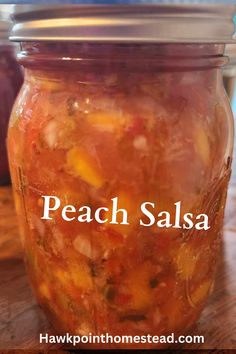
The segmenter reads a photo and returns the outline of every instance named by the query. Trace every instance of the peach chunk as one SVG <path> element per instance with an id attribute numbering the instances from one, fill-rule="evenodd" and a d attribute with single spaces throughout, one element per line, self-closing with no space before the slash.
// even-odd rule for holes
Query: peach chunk
<path id="1" fill-rule="evenodd" d="M 115 195 L 118 199 L 118 209 L 125 209 L 127 212 L 128 219 L 129 225 L 125 225 L 121 223 L 123 219 L 123 215 L 120 211 L 117 215 L 117 224 L 111 224 L 110 222 L 112 219 L 112 203 L 111 201 L 107 207 L 110 210 L 104 214 L 108 220 L 107 227 L 114 230 L 119 233 L 126 235 L 130 234 L 133 230 L 137 223 L 141 214 L 140 209 L 140 202 L 136 199 L 138 198 L 134 196 L 130 193 L 124 190 L 120 190 Z"/>
<path id="2" fill-rule="evenodd" d="M 62 284 L 65 288 L 70 289 L 73 284 L 76 288 L 86 289 L 87 290 L 91 289 L 92 285 L 92 279 L 90 274 L 90 270 L 88 266 L 84 261 L 80 260 L 77 264 L 73 264 L 68 270 L 57 269 L 55 273 L 58 282 Z"/>
<path id="3" fill-rule="evenodd" d="M 192 292 L 190 296 L 192 301 L 194 305 L 197 305 L 201 303 L 208 295 L 210 291 L 212 284 L 212 280 L 211 280 L 208 279 L 203 282 Z"/>
<path id="4" fill-rule="evenodd" d="M 195 139 L 196 149 L 199 155 L 205 166 L 207 166 L 209 162 L 210 156 L 210 149 L 209 140 L 207 135 L 207 131 L 202 128 L 203 127 L 197 126 L 196 125 L 195 135 Z"/>
<path id="5" fill-rule="evenodd" d="M 88 114 L 88 122 L 94 127 L 98 130 L 105 132 L 116 133 L 114 132 L 118 133 L 118 134 L 122 132 L 123 128 L 127 123 L 129 120 L 127 116 L 123 116 L 121 112 L 113 111 L 105 112 L 107 111 L 98 111 Z"/>
<path id="6" fill-rule="evenodd" d="M 127 277 L 124 282 L 127 284 L 127 289 L 129 293 L 132 297 L 132 306 L 131 304 L 133 310 L 141 310 L 149 307 L 153 300 L 153 290 L 150 285 L 150 281 L 153 271 L 153 267 L 150 262 L 145 262 L 139 266 L 129 272 Z"/>
<path id="7" fill-rule="evenodd" d="M 49 300 L 51 300 L 51 294 L 50 289 L 46 283 L 44 282 L 42 282 L 39 287 L 39 291 L 41 295 L 45 298 Z"/>
<path id="8" fill-rule="evenodd" d="M 99 188 L 103 185 L 105 181 L 96 160 L 84 149 L 79 147 L 74 147 L 68 151 L 67 156 L 67 167 L 70 172 L 75 176 L 79 176 L 83 180 L 89 184 L 95 187 Z"/>

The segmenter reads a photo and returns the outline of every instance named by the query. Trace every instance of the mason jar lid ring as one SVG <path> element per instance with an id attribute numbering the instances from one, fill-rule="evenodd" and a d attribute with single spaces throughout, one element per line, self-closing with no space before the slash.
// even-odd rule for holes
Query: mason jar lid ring
<path id="1" fill-rule="evenodd" d="M 15 23 L 12 30 L 10 38 L 13 41 L 53 41 L 123 43 L 231 43 L 235 41 L 233 36 L 234 30 L 233 15 L 236 10 L 236 6 L 232 5 L 169 4 L 142 4 L 138 3 L 137 5 L 132 4 L 128 5 L 99 5 L 95 4 L 85 5 L 80 4 L 74 5 L 16 5 L 14 9 L 13 18 Z"/>

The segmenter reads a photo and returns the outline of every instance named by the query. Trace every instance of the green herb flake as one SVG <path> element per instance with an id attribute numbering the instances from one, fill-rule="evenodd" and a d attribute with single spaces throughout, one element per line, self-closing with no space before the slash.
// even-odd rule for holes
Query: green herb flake
<path id="1" fill-rule="evenodd" d="M 128 315 L 124 315 L 119 319 L 122 321 L 128 321 L 139 322 L 145 320 L 146 320 L 146 316 L 143 314 L 126 314 Z"/>
<path id="2" fill-rule="evenodd" d="M 152 278 L 151 280 L 150 278 L 149 284 L 151 288 L 156 288 L 158 284 L 158 280 L 156 278 Z"/>
<path id="3" fill-rule="evenodd" d="M 88 266 L 89 264 L 90 272 L 90 273 L 92 277 L 96 277 L 98 274 L 98 267 L 95 263 L 94 261 L 89 261 Z"/>
<path id="4" fill-rule="evenodd" d="M 114 286 L 113 286 L 107 285 L 109 286 L 106 286 L 104 290 L 104 294 L 107 300 L 109 301 L 113 301 L 115 297 L 116 293 L 116 290 Z"/>

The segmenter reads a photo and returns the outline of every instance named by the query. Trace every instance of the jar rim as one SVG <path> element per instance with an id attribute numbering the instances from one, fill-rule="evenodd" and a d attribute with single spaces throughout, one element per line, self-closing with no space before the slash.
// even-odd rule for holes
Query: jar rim
<path id="1" fill-rule="evenodd" d="M 71 5 L 15 5 L 12 16 L 15 23 L 12 30 L 10 38 L 13 41 L 57 41 L 80 42 L 125 43 L 230 43 L 235 42 L 233 16 L 236 11 L 236 5 L 204 4 L 141 4 L 138 1 L 137 4 L 93 4 L 85 5 L 81 4 Z"/>

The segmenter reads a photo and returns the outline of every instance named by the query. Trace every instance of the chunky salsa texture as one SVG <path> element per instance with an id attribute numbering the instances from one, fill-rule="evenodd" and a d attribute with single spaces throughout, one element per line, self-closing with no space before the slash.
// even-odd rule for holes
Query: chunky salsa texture
<path id="1" fill-rule="evenodd" d="M 17 212 L 19 219 L 26 261 L 32 285 L 38 300 L 57 329 L 81 335 L 107 333 L 117 335 L 128 335 L 182 333 L 192 325 L 199 315 L 212 288 L 221 241 L 224 208 L 228 181 L 230 172 L 232 140 L 230 109 L 222 85 L 219 69 L 208 64 L 203 67 L 194 67 L 197 58 L 180 65 L 182 58 L 168 58 L 172 51 L 167 45 L 163 55 L 166 61 L 163 65 L 162 57 L 149 63 L 139 56 L 135 62 L 135 53 L 129 52 L 118 61 L 114 49 L 103 58 L 91 59 L 81 63 L 70 60 L 66 63 L 52 65 L 49 54 L 52 48 L 37 62 L 35 53 L 35 68 L 29 60 L 24 86 L 13 110 L 8 135 L 8 145 Z M 43 210 L 42 195 L 53 195 L 60 198 L 62 206 L 70 204 L 76 206 L 87 205 L 93 210 L 101 206 L 110 207 L 111 198 L 118 197 L 120 206 L 128 210 L 130 225 L 71 222 L 64 221 L 59 211 L 52 212 L 53 220 L 42 220 Z M 210 230 L 158 229 L 155 225 L 151 227 L 139 226 L 139 205 L 145 201 L 157 201 L 159 209 L 173 212 L 174 203 L 180 200 L 185 208 L 182 212 L 206 213 L 209 218 Z M 73 56 L 68 48 L 65 57 Z M 181 46 L 172 48 L 177 54 Z"/>

